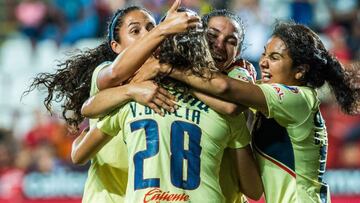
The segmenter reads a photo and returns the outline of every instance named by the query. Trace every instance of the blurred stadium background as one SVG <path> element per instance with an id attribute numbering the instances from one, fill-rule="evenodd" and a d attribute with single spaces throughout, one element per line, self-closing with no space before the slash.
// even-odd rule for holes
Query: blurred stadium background
<path id="1" fill-rule="evenodd" d="M 173 0 L 21 0 L 0 0 L 0 144 L 0 203 L 7 202 L 51 202 L 60 203 L 80 202 L 88 166 L 76 167 L 71 164 L 69 158 L 73 136 L 68 134 L 66 127 L 58 115 L 49 115 L 45 110 L 42 103 L 45 93 L 36 90 L 20 100 L 22 93 L 29 85 L 32 77 L 41 72 L 51 72 L 56 66 L 56 60 L 66 59 L 66 53 L 81 48 L 93 48 L 99 44 L 106 28 L 106 21 L 116 9 L 132 4 L 142 5 L 152 11 L 158 21 Z M 242 56 L 256 65 L 271 30 L 271 26 L 276 19 L 291 19 L 308 25 L 318 32 L 328 48 L 346 65 L 360 60 L 360 0 L 190 0 L 182 0 L 182 5 L 193 9 L 203 14 L 214 8 L 224 8 L 231 9 L 242 17 L 246 26 L 246 40 Z M 322 112 L 327 124 L 329 137 L 328 162 L 327 166 L 326 181 L 330 185 L 333 202 L 360 202 L 360 115 L 348 116 L 340 112 L 325 88 L 321 92 Z M 60 105 L 53 106 L 58 109 Z"/>

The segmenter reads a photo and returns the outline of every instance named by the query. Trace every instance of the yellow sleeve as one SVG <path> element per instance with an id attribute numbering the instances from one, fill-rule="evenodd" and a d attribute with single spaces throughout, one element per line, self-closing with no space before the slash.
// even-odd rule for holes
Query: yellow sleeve
<path id="1" fill-rule="evenodd" d="M 246 146 L 250 143 L 251 139 L 249 131 L 246 125 L 246 121 L 244 113 L 242 113 L 235 117 L 231 117 L 229 120 L 230 130 L 230 137 L 231 137 L 228 143 L 228 147 L 231 148 L 235 149 L 238 148 L 242 148 Z"/>
<path id="2" fill-rule="evenodd" d="M 111 63 L 110 61 L 106 61 L 102 63 L 97 67 L 95 69 L 93 72 L 91 81 L 91 85 L 90 96 L 92 96 L 96 94 L 96 93 L 100 91 L 99 90 L 97 84 L 97 78 L 100 71 L 101 70 L 106 67 L 110 65 Z"/>
<path id="3" fill-rule="evenodd" d="M 119 132 L 121 130 L 120 121 L 120 110 L 116 110 L 111 113 L 107 115 L 103 118 L 97 122 L 97 128 L 104 133 L 109 135 L 112 136 L 116 136 Z"/>
<path id="4" fill-rule="evenodd" d="M 90 96 L 94 96 L 95 94 L 99 92 L 99 90 L 97 86 L 97 78 L 100 71 L 101 70 L 111 64 L 111 62 L 110 61 L 106 61 L 97 66 L 93 72 L 92 75 L 91 83 Z M 99 120 L 97 119 L 89 119 L 90 128 L 96 127 L 96 122 Z"/>
<path id="5" fill-rule="evenodd" d="M 292 125 L 298 125 L 302 123 L 307 119 L 311 112 L 315 101 L 311 95 L 306 95 L 312 92 L 302 89 L 296 86 L 287 86 L 280 84 L 258 84 L 265 96 L 268 109 L 268 118 L 273 118 L 280 124 L 285 127 L 288 127 Z"/>

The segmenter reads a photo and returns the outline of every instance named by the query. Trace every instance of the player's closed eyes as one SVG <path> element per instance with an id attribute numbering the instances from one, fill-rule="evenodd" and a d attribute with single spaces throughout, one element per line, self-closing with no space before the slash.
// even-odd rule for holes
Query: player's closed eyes
<path id="1" fill-rule="evenodd" d="M 267 57 L 265 52 L 264 51 L 261 55 L 261 59 L 268 58 L 272 61 L 279 60 L 280 60 L 281 56 L 278 54 L 271 54 L 268 56 Z"/>
<path id="2" fill-rule="evenodd" d="M 280 58 L 281 58 L 279 54 L 272 54 L 269 56 L 270 60 L 274 60 L 272 61 L 276 60 L 280 60 Z"/>
<path id="3" fill-rule="evenodd" d="M 214 33 L 212 33 L 208 31 L 207 34 L 208 39 L 212 41 L 214 41 L 217 37 L 218 36 Z"/>
<path id="4" fill-rule="evenodd" d="M 234 46 L 238 46 L 236 45 L 238 44 L 236 39 L 232 38 L 230 38 L 226 41 L 231 45 Z"/>

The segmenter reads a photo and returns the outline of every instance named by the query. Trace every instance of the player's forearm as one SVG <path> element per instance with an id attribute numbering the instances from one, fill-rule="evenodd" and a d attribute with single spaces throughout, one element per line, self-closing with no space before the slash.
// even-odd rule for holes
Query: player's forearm
<path id="1" fill-rule="evenodd" d="M 260 88 L 256 85 L 246 82 L 233 79 L 226 76 L 220 73 L 213 73 L 210 79 L 206 79 L 181 71 L 175 69 L 171 72 L 170 76 L 187 84 L 202 92 L 210 94 L 223 99 L 230 102 L 247 107 L 251 107 L 260 111 L 265 112 L 267 111 L 267 106 L 265 97 Z"/>
<path id="2" fill-rule="evenodd" d="M 103 134 L 98 128 L 94 128 L 87 132 L 83 131 L 74 141 L 72 145 L 71 158 L 73 163 L 76 164 L 81 164 L 79 165 L 86 164 L 105 144 L 113 137 Z"/>
<path id="3" fill-rule="evenodd" d="M 215 97 L 207 95 L 196 90 L 195 89 L 192 93 L 199 99 L 209 106 L 217 112 L 221 114 L 230 115 L 237 115 L 246 109 L 248 109 L 247 108 L 241 105 L 238 105 L 230 102 L 224 101 Z"/>
<path id="4" fill-rule="evenodd" d="M 237 149 L 233 151 L 234 162 L 236 166 L 241 192 L 242 192 L 248 197 L 254 200 L 256 200 L 260 199 L 263 193 L 263 189 L 262 182 L 258 167 L 255 161 L 250 145 L 246 147 L 241 149 Z"/>
<path id="5" fill-rule="evenodd" d="M 129 79 L 144 63 L 151 55 L 160 43 L 164 40 L 167 35 L 166 31 L 164 31 L 160 26 L 156 27 L 136 42 L 131 45 L 126 49 L 119 54 L 114 61 L 110 66 L 101 70 L 97 79 L 99 90 L 107 88 L 117 86 L 122 83 Z"/>
<path id="6" fill-rule="evenodd" d="M 192 74 L 191 71 L 182 71 L 177 69 L 173 69 L 170 74 L 170 77 L 174 78 L 187 84 L 202 92 L 208 93 L 215 96 L 218 96 L 222 94 L 227 91 L 228 87 L 227 88 L 228 84 L 225 78 L 226 77 L 221 74 L 213 73 L 212 76 L 214 76 L 215 75 L 219 77 L 213 77 L 210 79 L 206 79 L 211 76 L 211 73 L 205 73 L 205 78 L 200 77 Z"/>
<path id="7" fill-rule="evenodd" d="M 132 98 L 129 92 L 129 85 L 122 85 L 124 86 L 120 86 L 107 89 L 103 90 L 99 92 L 95 95 L 86 100 L 83 105 L 81 111 L 82 115 L 88 118 L 98 118 L 103 116 L 107 114 L 117 107 L 121 106 L 131 100 Z"/>
<path id="8" fill-rule="evenodd" d="M 77 156 L 77 152 L 76 150 L 78 147 L 81 141 L 82 141 L 89 129 L 88 128 L 86 129 L 73 141 L 72 146 L 71 157 L 72 161 L 74 164 L 78 164 L 82 165 L 86 163 L 87 162 L 83 163 L 85 162 L 80 162 L 80 161 Z"/>

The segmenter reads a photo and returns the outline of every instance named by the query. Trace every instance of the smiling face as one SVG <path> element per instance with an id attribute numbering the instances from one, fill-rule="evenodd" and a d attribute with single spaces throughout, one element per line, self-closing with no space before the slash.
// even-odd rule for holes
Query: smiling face
<path id="1" fill-rule="evenodd" d="M 239 53 L 240 35 L 239 31 L 240 29 L 236 22 L 226 17 L 222 16 L 215 16 L 210 19 L 208 23 L 207 32 L 207 38 L 210 49 L 211 54 L 215 62 L 216 67 L 222 71 L 226 69 L 233 61 L 234 63 L 235 58 Z"/>
<path id="2" fill-rule="evenodd" d="M 265 48 L 261 58 L 260 57 L 259 65 L 261 69 L 262 77 L 262 83 L 279 83 L 287 85 L 299 85 L 300 83 L 295 77 L 299 71 L 295 68 L 293 68 L 293 62 L 290 56 L 287 48 L 284 42 L 280 38 L 276 37 L 269 38 L 269 40 Z"/>
<path id="3" fill-rule="evenodd" d="M 138 40 L 155 27 L 155 21 L 153 17 L 149 14 L 146 12 L 142 10 L 135 10 L 130 12 L 124 17 L 123 22 L 120 28 L 118 34 L 121 42 L 117 42 L 113 41 L 111 43 L 113 49 L 116 53 L 120 53 L 122 51 L 130 45 Z"/>

